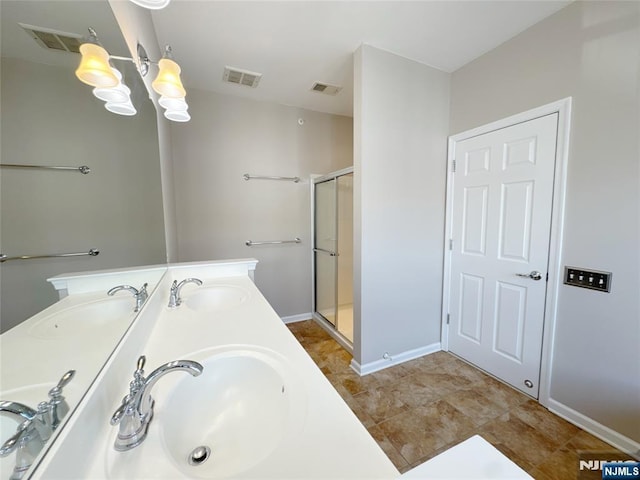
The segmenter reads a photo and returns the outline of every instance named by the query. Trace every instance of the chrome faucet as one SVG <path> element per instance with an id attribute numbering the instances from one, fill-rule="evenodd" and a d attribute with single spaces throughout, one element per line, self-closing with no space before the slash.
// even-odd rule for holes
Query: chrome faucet
<path id="1" fill-rule="evenodd" d="M 6 441 L 0 448 L 0 457 L 7 457 L 15 451 L 16 453 L 15 465 L 12 473 L 9 478 L 11 480 L 18 480 L 22 479 L 29 468 L 33 463 L 44 446 L 45 440 L 43 440 L 36 426 L 39 421 L 36 417 L 38 413 L 21 404 L 13 402 L 2 401 L 0 404 L 0 411 L 3 415 L 15 408 L 26 411 L 27 409 L 32 411 L 34 416 L 21 422 L 18 427 L 15 434 Z M 13 417 L 14 412 L 8 414 Z"/>
<path id="2" fill-rule="evenodd" d="M 129 285 L 121 285 L 114 287 L 107 292 L 109 296 L 112 296 L 119 291 L 124 290 L 130 291 L 133 295 L 136 301 L 136 305 L 133 313 L 137 313 L 144 304 L 148 297 L 147 287 L 148 285 L 146 282 L 139 290 Z"/>
<path id="3" fill-rule="evenodd" d="M 182 301 L 180 297 L 180 292 L 183 286 L 188 283 L 194 283 L 199 286 L 202 285 L 202 281 L 197 278 L 187 278 L 178 283 L 177 280 L 174 280 L 170 291 L 170 296 L 168 306 L 170 308 L 174 308 L 179 306 Z"/>
<path id="4" fill-rule="evenodd" d="M 75 370 L 70 370 L 64 374 L 56 386 L 49 391 L 50 400 L 39 403 L 37 410 L 16 402 L 6 401 L 0 401 L 0 415 L 7 416 L 16 420 L 19 424 L 15 434 L 5 441 L 0 449 L 0 457 L 5 457 L 16 451 L 15 467 L 9 480 L 21 480 L 43 447 L 45 443 L 59 426 L 63 417 L 68 413 L 69 407 L 62 395 L 62 388 L 68 384 L 75 374 Z"/>
<path id="5" fill-rule="evenodd" d="M 110 424 L 114 426 L 119 425 L 119 431 L 114 444 L 115 451 L 127 451 L 141 444 L 146 437 L 153 414 L 154 401 L 150 393 L 156 382 L 163 376 L 173 371 L 185 371 L 195 377 L 201 375 L 204 366 L 196 362 L 188 360 L 178 360 L 164 364 L 145 377 L 143 369 L 147 358 L 143 355 L 139 357 L 133 380 L 130 384 L 129 394 L 124 397 L 121 404 L 111 417 Z"/>

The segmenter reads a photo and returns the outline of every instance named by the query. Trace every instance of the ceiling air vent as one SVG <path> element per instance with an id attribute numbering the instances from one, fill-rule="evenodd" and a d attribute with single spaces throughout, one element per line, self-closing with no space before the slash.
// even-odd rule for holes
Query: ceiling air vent
<path id="1" fill-rule="evenodd" d="M 312 91 L 329 95 L 335 95 L 339 93 L 342 89 L 342 87 L 337 86 L 319 82 L 315 82 L 310 90 Z"/>
<path id="2" fill-rule="evenodd" d="M 38 27 L 21 23 L 18 24 L 43 48 L 75 53 L 79 53 L 79 48 L 82 43 L 82 36 L 78 34 L 58 31 L 42 27 Z"/>
<path id="3" fill-rule="evenodd" d="M 232 67 L 227 66 L 224 70 L 223 81 L 230 83 L 256 88 L 258 85 L 262 76 L 262 74 L 239 69 Z"/>

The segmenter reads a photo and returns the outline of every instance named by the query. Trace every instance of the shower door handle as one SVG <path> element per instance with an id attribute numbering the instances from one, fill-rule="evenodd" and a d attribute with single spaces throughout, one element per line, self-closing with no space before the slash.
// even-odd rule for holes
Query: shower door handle
<path id="1" fill-rule="evenodd" d="M 330 255 L 331 256 L 338 256 L 338 253 L 332 251 L 319 248 L 314 248 L 313 251 L 316 252 L 326 253 Z"/>

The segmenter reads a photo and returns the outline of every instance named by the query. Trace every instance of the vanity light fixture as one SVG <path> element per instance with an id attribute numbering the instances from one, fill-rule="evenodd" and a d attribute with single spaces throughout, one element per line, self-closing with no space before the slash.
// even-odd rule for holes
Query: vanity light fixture
<path id="1" fill-rule="evenodd" d="M 105 102 L 105 108 L 111 112 L 123 115 L 131 116 L 137 113 L 130 97 L 131 91 L 122 81 L 122 74 L 110 64 L 110 60 L 124 60 L 133 62 L 143 77 L 147 75 L 151 64 L 157 64 L 160 69 L 152 84 L 152 88 L 161 95 L 159 103 L 165 109 L 164 116 L 170 120 L 180 122 L 189 121 L 188 106 L 185 99 L 186 93 L 180 78 L 181 67 L 172 59 L 171 47 L 167 45 L 162 59 L 158 62 L 153 62 L 149 59 L 143 46 L 138 43 L 137 50 L 138 59 L 111 55 L 99 44 L 94 28 L 89 28 L 89 39 L 79 47 L 82 57 L 80 65 L 76 71 L 76 75 L 82 82 L 94 86 L 93 95 Z"/>
<path id="2" fill-rule="evenodd" d="M 171 121 L 182 122 L 186 122 L 190 120 L 190 116 L 187 111 L 188 107 L 185 99 L 186 93 L 180 78 L 181 67 L 173 60 L 171 47 L 167 45 L 162 59 L 158 62 L 159 70 L 158 74 L 152 83 L 152 87 L 157 93 L 161 95 L 159 103 L 165 109 L 164 116 Z"/>

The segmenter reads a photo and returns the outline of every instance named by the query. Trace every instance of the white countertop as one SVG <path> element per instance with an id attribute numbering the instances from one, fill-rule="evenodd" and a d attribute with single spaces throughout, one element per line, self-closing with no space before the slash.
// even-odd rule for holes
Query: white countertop
<path id="1" fill-rule="evenodd" d="M 154 325 L 145 344 L 121 347 L 132 351 L 126 365 L 114 361 L 102 375 L 101 385 L 94 385 L 80 408 L 53 448 L 33 478 L 109 478 L 110 474 L 120 477 L 180 478 L 180 474 L 166 459 L 155 457 L 150 461 L 157 466 L 164 461 L 161 468 L 146 469 L 147 453 L 162 447 L 159 424 L 162 420 L 162 400 L 183 375 L 169 375 L 158 382 L 152 393 L 156 401 L 156 417 L 151 423 L 148 436 L 144 443 L 123 455 L 115 452 L 112 446 L 117 429 L 109 425 L 109 418 L 126 392 L 135 367 L 134 357 L 143 354 L 147 356 L 147 372 L 168 361 L 189 358 L 189 354 L 204 349 L 234 345 L 240 348 L 261 348 L 274 351 L 286 359 L 287 367 L 305 403 L 295 435 L 286 438 L 268 458 L 233 478 L 344 478 L 391 479 L 400 474 L 377 444 L 280 319 L 247 275 L 213 278 L 196 275 L 191 266 L 189 274 L 204 279 L 204 286 L 186 285 L 182 290 L 183 305 L 173 310 L 166 306 L 169 285 L 173 278 L 171 268 L 138 320 Z M 222 306 L 206 311 L 196 311 L 190 308 L 190 299 L 212 285 L 246 293 L 244 301 L 229 308 Z M 184 271 L 176 270 L 178 282 L 183 278 Z M 127 463 L 136 473 L 120 468 Z"/>

